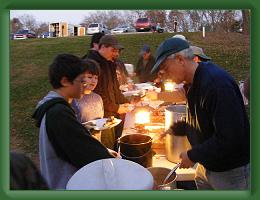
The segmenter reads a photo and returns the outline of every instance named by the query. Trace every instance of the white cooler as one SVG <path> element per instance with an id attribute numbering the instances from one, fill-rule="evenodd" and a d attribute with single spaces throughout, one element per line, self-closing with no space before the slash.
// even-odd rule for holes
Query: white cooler
<path id="1" fill-rule="evenodd" d="M 153 186 L 153 177 L 147 169 L 140 165 L 134 162 L 128 160 L 112 158 L 110 159 L 104 159 L 93 162 L 83 167 L 74 174 L 70 179 L 67 184 L 66 189 L 69 190 L 152 190 Z"/>

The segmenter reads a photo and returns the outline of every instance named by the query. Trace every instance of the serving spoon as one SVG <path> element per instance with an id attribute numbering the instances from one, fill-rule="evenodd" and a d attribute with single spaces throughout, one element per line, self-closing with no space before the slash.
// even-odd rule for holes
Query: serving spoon
<path id="1" fill-rule="evenodd" d="M 166 184 L 168 180 L 175 171 L 179 168 L 180 164 L 181 163 L 177 163 L 176 166 L 175 165 L 166 177 L 163 182 L 163 184 Z"/>

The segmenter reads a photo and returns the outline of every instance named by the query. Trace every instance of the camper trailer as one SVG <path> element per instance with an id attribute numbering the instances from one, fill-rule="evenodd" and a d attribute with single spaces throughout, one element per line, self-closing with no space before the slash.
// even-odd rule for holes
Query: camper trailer
<path id="1" fill-rule="evenodd" d="M 65 37 L 69 36 L 69 27 L 68 23 L 64 22 L 58 22 L 56 23 L 50 23 L 49 26 L 49 32 L 50 32 L 52 37 Z"/>
<path id="2" fill-rule="evenodd" d="M 74 32 L 74 36 L 85 36 L 85 27 L 78 26 L 74 26 L 74 30 L 73 34 Z"/>
<path id="3" fill-rule="evenodd" d="M 77 26 L 70 24 L 69 24 L 65 22 L 58 22 L 56 23 L 51 23 L 49 24 L 49 28 L 50 36 L 53 37 L 60 37 L 77 36 L 84 36 L 85 34 L 85 27 Z"/>

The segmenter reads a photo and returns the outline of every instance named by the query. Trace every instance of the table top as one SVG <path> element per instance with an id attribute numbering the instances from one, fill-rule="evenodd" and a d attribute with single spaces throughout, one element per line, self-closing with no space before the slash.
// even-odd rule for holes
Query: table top
<path id="1" fill-rule="evenodd" d="M 171 169 L 177 164 L 167 160 L 165 153 L 165 149 L 153 149 L 156 151 L 156 155 L 153 156 L 153 167 L 163 167 Z M 177 169 L 176 171 L 177 177 L 177 181 L 189 181 L 194 180 L 195 174 L 196 164 L 193 168 L 183 169 Z M 122 135 L 129 134 L 133 134 L 137 132 L 133 129 L 135 127 L 134 118 L 134 113 L 130 112 L 126 114 L 126 115 L 123 132 Z"/>

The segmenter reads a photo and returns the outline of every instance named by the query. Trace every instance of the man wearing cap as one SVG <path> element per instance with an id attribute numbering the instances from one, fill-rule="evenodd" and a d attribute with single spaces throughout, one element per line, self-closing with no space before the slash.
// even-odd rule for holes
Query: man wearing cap
<path id="1" fill-rule="evenodd" d="M 199 47 L 195 46 L 191 46 L 191 48 L 193 51 L 194 57 L 194 61 L 197 62 L 206 62 L 211 60 L 211 58 L 206 55 L 205 54 L 203 51 L 203 49 Z"/>
<path id="2" fill-rule="evenodd" d="M 105 35 L 103 32 L 97 32 L 99 33 L 94 33 L 91 38 L 90 48 L 92 48 L 88 50 L 87 54 L 86 54 L 81 58 L 84 59 L 88 57 L 88 53 L 89 54 L 93 51 L 98 51 L 99 49 L 99 42 L 101 38 Z"/>
<path id="3" fill-rule="evenodd" d="M 184 103 L 182 102 L 186 101 L 186 94 L 188 90 L 189 86 L 187 83 L 183 88 L 180 88 L 172 92 L 162 91 L 159 93 L 152 91 L 146 93 L 146 97 L 147 97 L 152 100 L 159 100 L 157 99 L 167 102 L 180 103 Z M 201 62 L 206 62 L 211 60 L 211 58 L 205 55 L 202 49 L 202 48 L 195 46 L 190 46 L 190 47 L 193 51 L 194 56 L 193 60 L 198 63 Z M 178 34 L 172 37 L 173 38 L 179 38 L 187 41 L 185 37 L 182 35 Z M 161 81 L 161 79 L 158 75 L 157 79 Z"/>
<path id="4" fill-rule="evenodd" d="M 150 46 L 149 46 L 145 44 L 141 50 L 139 56 L 138 63 L 137 61 L 135 72 L 136 74 L 139 78 L 139 82 L 142 83 L 147 82 L 151 82 L 156 78 L 156 74 L 150 74 L 150 72 L 155 63 L 155 60 L 151 52 Z"/>
<path id="5" fill-rule="evenodd" d="M 171 38 L 166 40 L 158 47 L 156 55 L 156 63 L 151 72 L 156 72 L 160 71 L 160 73 L 164 79 L 171 78 L 174 82 L 179 83 L 192 84 L 187 94 L 187 113 L 186 126 L 183 126 L 182 130 L 178 130 L 174 129 L 173 134 L 178 135 L 185 132 L 193 148 L 180 154 L 181 162 L 180 168 L 187 168 L 192 167 L 197 161 L 199 164 L 196 170 L 195 179 L 198 189 L 249 189 L 250 161 L 250 131 L 249 122 L 243 102 L 243 100 L 238 86 L 232 77 L 225 71 L 211 62 L 202 62 L 196 63 L 193 59 L 193 52 L 187 41 L 177 38 Z"/>
<path id="6" fill-rule="evenodd" d="M 120 50 L 123 49 L 123 46 L 119 44 L 119 43 L 115 37 L 110 35 L 105 35 L 100 39 L 99 43 L 99 47 L 98 51 L 93 51 L 89 53 L 88 58 L 92 59 L 96 61 L 100 64 L 101 72 L 99 78 L 98 83 L 94 91 L 95 93 L 99 94 L 102 98 L 104 106 L 104 117 L 114 116 L 123 120 L 119 125 L 115 127 L 115 135 L 116 139 L 121 136 L 123 128 L 125 112 L 126 113 L 130 111 L 129 101 L 125 98 L 119 89 L 119 84 L 117 79 L 116 70 L 116 65 L 114 59 L 118 57 Z M 114 148 L 116 151 L 116 143 Z"/>

